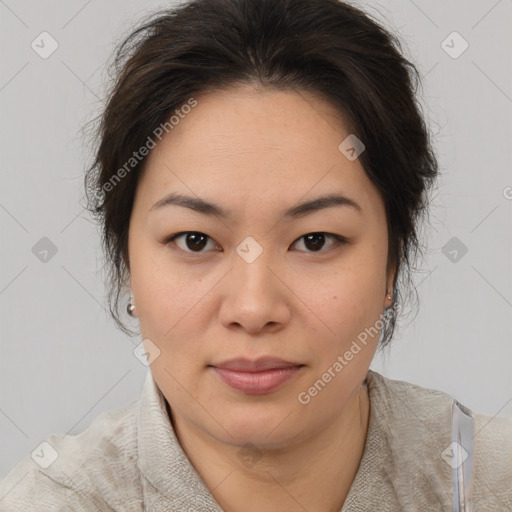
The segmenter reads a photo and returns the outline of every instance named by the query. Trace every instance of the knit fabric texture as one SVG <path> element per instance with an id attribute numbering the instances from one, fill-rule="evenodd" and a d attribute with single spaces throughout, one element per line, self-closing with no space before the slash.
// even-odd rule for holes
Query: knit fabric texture
<path id="1" fill-rule="evenodd" d="M 84 432 L 74 435 L 51 435 L 34 458 L 29 454 L 14 467 L 0 485 L 0 512 L 78 512 L 103 511 L 130 512 L 223 512 L 182 449 L 167 413 L 165 399 L 148 370 L 140 398 L 126 407 L 100 414 Z M 369 369 L 366 379 L 370 401 L 370 416 L 364 451 L 354 480 L 340 512 L 452 511 L 453 471 L 449 458 L 451 439 L 451 407 L 454 399 L 444 392 L 389 378 Z M 473 479 L 470 497 L 471 512 L 512 511 L 512 419 L 471 413 L 475 421 Z M 37 462 L 38 454 L 45 465 L 57 456 L 46 469 Z"/>

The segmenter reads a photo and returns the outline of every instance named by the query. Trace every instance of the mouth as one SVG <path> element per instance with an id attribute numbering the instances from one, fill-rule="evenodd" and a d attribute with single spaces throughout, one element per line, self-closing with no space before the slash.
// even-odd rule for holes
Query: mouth
<path id="1" fill-rule="evenodd" d="M 276 358 L 267 358 L 269 357 L 256 360 L 242 359 L 244 358 L 234 359 L 213 365 L 208 365 L 217 376 L 226 384 L 232 388 L 250 395 L 260 395 L 269 393 L 276 390 L 281 387 L 299 373 L 305 365 Z"/>

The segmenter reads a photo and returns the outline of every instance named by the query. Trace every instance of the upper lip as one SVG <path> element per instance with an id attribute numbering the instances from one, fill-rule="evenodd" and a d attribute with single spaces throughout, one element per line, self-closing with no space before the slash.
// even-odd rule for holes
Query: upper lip
<path id="1" fill-rule="evenodd" d="M 269 357 L 265 357 L 254 360 L 252 360 L 245 358 L 237 358 L 228 360 L 217 364 L 210 365 L 219 368 L 237 371 L 254 372 L 298 366 L 304 366 L 299 363 L 291 362 L 279 358 Z"/>

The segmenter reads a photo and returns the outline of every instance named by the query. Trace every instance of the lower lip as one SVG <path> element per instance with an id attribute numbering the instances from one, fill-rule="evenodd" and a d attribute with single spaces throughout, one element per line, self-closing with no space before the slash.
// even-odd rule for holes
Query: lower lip
<path id="1" fill-rule="evenodd" d="M 277 389 L 294 377 L 301 368 L 300 366 L 293 366 L 291 367 L 272 369 L 256 372 L 245 372 L 213 367 L 216 374 L 227 384 L 231 387 L 247 394 L 256 395 L 269 393 Z"/>

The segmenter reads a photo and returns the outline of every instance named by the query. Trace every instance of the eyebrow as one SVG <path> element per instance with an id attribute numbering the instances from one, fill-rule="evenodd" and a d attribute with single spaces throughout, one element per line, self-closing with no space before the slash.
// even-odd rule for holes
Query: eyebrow
<path id="1" fill-rule="evenodd" d="M 362 207 L 354 200 L 342 194 L 327 194 L 306 202 L 301 203 L 286 210 L 280 213 L 282 216 L 289 219 L 300 218 L 312 213 L 331 207 L 338 206 L 350 207 L 362 214 Z M 157 210 L 171 205 L 180 206 L 210 216 L 216 216 L 225 219 L 231 219 L 232 215 L 229 211 L 220 206 L 197 197 L 193 197 L 173 192 L 161 199 L 150 208 L 150 211 Z"/>

